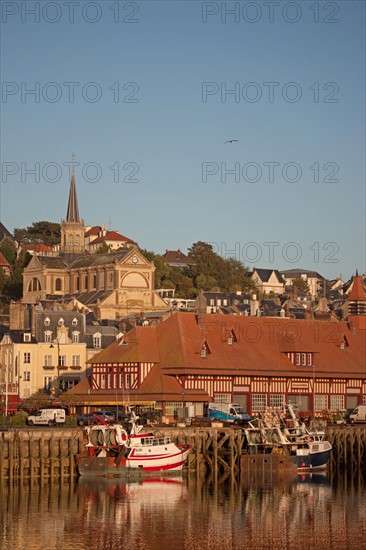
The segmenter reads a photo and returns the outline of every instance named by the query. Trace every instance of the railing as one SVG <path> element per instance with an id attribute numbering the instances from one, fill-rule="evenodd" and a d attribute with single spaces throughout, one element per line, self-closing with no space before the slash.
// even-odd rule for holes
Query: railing
<path id="1" fill-rule="evenodd" d="M 45 370 L 53 370 L 57 369 L 59 371 L 65 371 L 69 369 L 76 370 L 80 370 L 83 368 L 79 365 L 75 365 L 65 366 L 66 365 L 60 366 L 44 365 L 43 368 Z"/>

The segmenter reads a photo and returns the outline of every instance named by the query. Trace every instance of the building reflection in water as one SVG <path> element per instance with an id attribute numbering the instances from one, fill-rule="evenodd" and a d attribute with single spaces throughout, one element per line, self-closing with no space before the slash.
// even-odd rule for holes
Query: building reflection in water
<path id="1" fill-rule="evenodd" d="M 16 485 L 3 484 L 0 488 L 1 503 L 0 548 L 36 550 L 42 547 L 52 550 L 111 550 L 125 548 L 148 550 L 177 550 L 230 548 L 234 549 L 286 549 L 359 550 L 365 547 L 366 533 L 366 491 L 363 479 L 336 478 L 330 481 L 324 474 L 266 479 L 214 479 L 149 479 L 129 483 L 115 479 L 80 479 L 72 483 L 41 483 L 24 481 Z"/>

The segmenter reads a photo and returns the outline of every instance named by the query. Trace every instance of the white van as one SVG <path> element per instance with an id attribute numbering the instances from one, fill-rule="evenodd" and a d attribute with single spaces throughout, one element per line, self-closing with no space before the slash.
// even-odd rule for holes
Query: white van
<path id="1" fill-rule="evenodd" d="M 349 417 L 351 423 L 358 422 L 366 422 L 366 405 L 358 405 L 360 406 L 356 407 Z"/>
<path id="2" fill-rule="evenodd" d="M 32 425 L 46 425 L 50 426 L 61 425 L 65 424 L 66 418 L 66 414 L 64 409 L 41 409 L 34 414 L 27 416 L 27 424 L 31 426 Z"/>

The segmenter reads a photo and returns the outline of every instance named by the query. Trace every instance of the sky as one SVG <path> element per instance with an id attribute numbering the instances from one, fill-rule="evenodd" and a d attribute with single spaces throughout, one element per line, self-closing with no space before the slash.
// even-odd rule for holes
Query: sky
<path id="1" fill-rule="evenodd" d="M 241 260 L 248 268 L 311 269 L 328 278 L 349 278 L 357 270 L 365 273 L 365 1 L 244 1 L 240 2 L 160 1 L 1 1 L 1 21 L 1 221 L 11 232 L 40 220 L 58 222 L 66 216 L 72 155 L 75 155 L 75 175 L 81 216 L 87 225 L 105 225 L 137 241 L 141 247 L 159 253 L 180 248 L 184 253 L 196 241 L 210 242 L 217 253 Z"/>

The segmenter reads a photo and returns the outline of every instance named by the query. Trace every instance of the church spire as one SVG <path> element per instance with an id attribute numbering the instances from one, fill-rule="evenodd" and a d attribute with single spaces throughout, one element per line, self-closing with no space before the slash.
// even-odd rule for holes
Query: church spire
<path id="1" fill-rule="evenodd" d="M 83 254 L 85 245 L 85 232 L 84 221 L 80 219 L 77 196 L 75 181 L 74 166 L 74 154 L 72 160 L 72 172 L 70 186 L 69 196 L 66 220 L 62 220 L 61 225 L 61 237 L 60 254 Z"/>
<path id="2" fill-rule="evenodd" d="M 71 179 L 69 196 L 67 212 L 66 221 L 69 222 L 73 222 L 80 223 L 80 219 L 79 212 L 77 195 L 75 182 L 74 165 L 74 154 L 72 157 L 72 172 Z"/>

